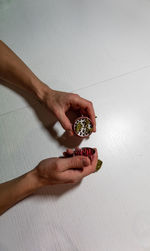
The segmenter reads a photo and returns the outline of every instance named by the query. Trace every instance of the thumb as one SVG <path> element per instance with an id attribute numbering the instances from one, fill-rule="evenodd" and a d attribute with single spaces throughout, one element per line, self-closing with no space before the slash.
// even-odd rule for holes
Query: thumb
<path id="1" fill-rule="evenodd" d="M 88 157 L 82 156 L 75 156 L 70 158 L 66 158 L 62 161 L 64 161 L 64 165 L 62 166 L 64 166 L 64 170 L 71 169 L 85 168 L 83 167 L 90 165 L 90 159 Z"/>
<path id="2" fill-rule="evenodd" d="M 63 128 L 67 131 L 72 131 L 72 125 L 70 121 L 64 112 L 60 112 L 62 113 L 57 114 L 57 117 L 59 121 Z"/>

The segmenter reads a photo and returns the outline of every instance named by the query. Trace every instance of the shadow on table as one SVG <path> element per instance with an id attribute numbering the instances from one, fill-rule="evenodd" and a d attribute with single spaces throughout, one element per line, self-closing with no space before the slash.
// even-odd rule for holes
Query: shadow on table
<path id="1" fill-rule="evenodd" d="M 7 244 L 5 242 L 5 247 L 1 242 L 0 244 L 0 250 L 4 251 L 8 251 L 8 248 L 6 246 Z"/>
<path id="2" fill-rule="evenodd" d="M 10 89 L 14 92 L 18 94 L 22 97 L 24 98 L 27 103 L 27 105 L 31 107 L 44 128 L 44 129 L 48 131 L 49 135 L 55 139 L 59 144 L 68 148 L 74 148 L 80 145 L 82 139 L 75 135 L 74 136 L 70 136 L 65 132 L 60 136 L 58 136 L 58 134 L 54 127 L 57 121 L 57 119 L 51 111 L 47 109 L 44 105 L 37 100 L 35 96 L 30 94 L 25 91 L 21 90 L 14 86 L 12 86 L 9 84 L 1 80 L 0 84 L 1 83 L 4 86 Z M 72 124 L 78 114 L 70 110 L 67 114 Z"/>
<path id="3" fill-rule="evenodd" d="M 82 181 L 79 182 L 75 184 L 62 184 L 51 186 L 44 187 L 38 190 L 35 194 L 35 196 L 42 196 L 44 195 L 45 197 L 49 196 L 53 197 L 58 198 L 63 195 L 67 193 L 71 190 L 75 189 L 79 186 Z"/>

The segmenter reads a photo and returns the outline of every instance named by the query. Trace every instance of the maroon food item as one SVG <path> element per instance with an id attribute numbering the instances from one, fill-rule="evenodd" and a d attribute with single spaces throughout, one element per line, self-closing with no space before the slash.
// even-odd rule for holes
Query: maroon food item
<path id="1" fill-rule="evenodd" d="M 70 154 L 67 152 L 65 152 L 65 157 L 81 156 L 86 156 L 90 158 L 92 161 L 92 156 L 94 155 L 95 151 L 93 148 L 85 147 L 81 148 L 79 148 L 75 150 L 74 151 L 72 154 Z"/>
<path id="2" fill-rule="evenodd" d="M 77 155 L 85 156 L 89 157 L 91 161 L 95 152 L 95 150 L 93 148 L 85 147 L 84 148 L 78 149 L 74 151 L 73 156 L 79 156 Z M 98 159 L 95 172 L 97 172 L 101 167 L 103 162 L 102 161 Z"/>
<path id="3" fill-rule="evenodd" d="M 75 150 L 73 155 L 75 156 L 79 155 L 84 156 L 88 156 L 90 159 L 91 157 L 95 152 L 95 150 L 93 148 L 85 147 L 80 149 Z"/>
<path id="4" fill-rule="evenodd" d="M 73 151 L 73 153 L 71 154 L 67 152 L 64 153 L 64 156 L 68 158 L 68 157 L 79 156 L 85 156 L 90 157 L 88 158 L 92 161 L 93 156 L 95 152 L 95 149 L 88 147 L 82 147 L 84 148 L 79 148 Z M 102 161 L 98 159 L 98 161 L 96 167 L 95 172 L 99 170 L 101 167 L 103 163 Z"/>

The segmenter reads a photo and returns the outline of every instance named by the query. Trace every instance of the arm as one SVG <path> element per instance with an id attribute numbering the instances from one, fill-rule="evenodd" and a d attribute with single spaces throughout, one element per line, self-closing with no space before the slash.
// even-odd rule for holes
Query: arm
<path id="1" fill-rule="evenodd" d="M 4 183 L 0 184 L 0 216 L 8 209 L 21 200 L 35 192 L 38 189 L 45 186 L 50 185 L 70 183 L 76 183 L 80 181 L 84 177 L 92 173 L 96 170 L 96 166 L 98 157 L 96 152 L 92 161 L 87 157 L 78 156 L 70 158 L 52 158 L 46 159 L 40 162 L 38 166 L 29 172 L 17 178 Z"/>
<path id="2" fill-rule="evenodd" d="M 66 113 L 71 107 L 75 110 L 80 110 L 82 114 L 84 114 L 90 117 L 93 123 L 93 130 L 95 133 L 96 129 L 95 115 L 92 103 L 89 101 L 80 97 L 79 95 L 71 93 L 56 91 L 50 88 L 35 76 L 35 75 L 21 60 L 18 56 L 1 41 L 0 42 L 0 78 L 11 84 L 15 85 L 20 88 L 27 90 L 31 93 L 35 94 L 35 96 L 49 108 L 55 115 L 65 130 L 70 132 L 71 135 L 73 135 L 71 122 L 66 115 Z"/>
<path id="3" fill-rule="evenodd" d="M 23 199 L 31 194 L 36 191 L 36 189 L 40 188 L 41 184 L 36 182 L 38 181 L 36 179 L 35 171 L 32 171 L 19 177 L 1 184 L 0 185 L 0 215 L 2 215 L 7 209 L 11 207 L 19 201 Z"/>
<path id="4" fill-rule="evenodd" d="M 51 90 L 48 86 L 41 82 L 34 74 L 24 63 L 8 46 L 1 41 L 0 42 L 0 79 L 4 80 L 9 83 L 15 85 L 20 88 L 28 91 L 35 94 L 42 101 L 46 92 Z"/>

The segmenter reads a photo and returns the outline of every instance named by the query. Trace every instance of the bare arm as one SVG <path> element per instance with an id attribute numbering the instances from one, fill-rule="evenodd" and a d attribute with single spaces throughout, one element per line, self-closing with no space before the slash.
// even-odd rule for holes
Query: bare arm
<path id="1" fill-rule="evenodd" d="M 63 128 L 73 134 L 72 130 L 72 126 L 69 119 L 66 115 L 66 113 L 71 106 L 74 109 L 81 109 L 82 113 L 88 115 L 91 119 L 93 123 L 93 131 L 96 131 L 95 115 L 92 103 L 76 94 L 64 92 L 56 91 L 52 89 L 40 80 L 35 75 L 24 63 L 10 48 L 1 41 L 0 42 L 0 78 L 11 84 L 15 85 L 20 88 L 27 90 L 31 93 L 34 93 L 36 97 L 48 107 L 55 115 L 61 124 Z"/>
<path id="2" fill-rule="evenodd" d="M 0 215 L 2 215 L 7 209 L 11 207 L 19 201 L 23 199 L 33 193 L 36 189 L 40 187 L 40 183 L 37 183 L 36 179 L 35 172 L 32 171 L 15 179 L 8 181 L 4 183 L 0 184 Z"/>
<path id="3" fill-rule="evenodd" d="M 17 178 L 4 183 L 0 184 L 0 216 L 8 209 L 21 200 L 35 192 L 38 189 L 45 186 L 50 185 L 70 183 L 76 183 L 86 176 L 94 172 L 95 173 L 98 156 L 97 157 L 97 150 L 92 161 L 87 157 L 77 156 L 69 158 L 52 158 L 46 159 L 40 162 L 36 168 L 25 174 Z"/>
<path id="4" fill-rule="evenodd" d="M 73 135 L 71 123 L 66 115 L 66 113 L 70 107 L 76 109 L 76 107 L 81 108 L 82 112 L 86 114 L 90 117 L 93 122 L 94 127 L 94 131 L 96 130 L 94 109 L 91 102 L 82 98 L 78 95 L 71 93 L 61 92 L 53 90 L 36 77 L 34 73 L 11 51 L 1 40 L 0 43 L 0 78 L 11 84 L 18 86 L 20 88 L 27 90 L 31 93 L 33 93 L 54 113 L 60 122 L 64 129 L 70 131 Z M 84 169 L 84 163 L 74 162 L 68 163 L 68 161 L 60 164 L 60 162 L 65 160 L 58 161 L 57 157 L 57 164 L 52 163 L 52 159 L 45 160 L 39 164 L 37 168 L 30 172 L 22 176 L 10 181 L 0 184 L 0 215 L 16 203 L 32 193 L 42 186 L 55 184 L 68 183 L 76 182 L 80 180 L 85 176 L 93 172 L 96 164 L 89 164 L 89 168 Z M 71 169 L 75 166 L 77 169 L 79 165 L 79 171 L 75 172 Z M 63 168 L 62 174 L 60 173 Z"/>
<path id="5" fill-rule="evenodd" d="M 8 46 L 1 41 L 0 42 L 0 79 L 2 79 L 9 83 L 13 84 L 17 86 L 22 89 L 28 90 L 29 92 L 33 93 L 42 100 L 44 97 L 46 91 L 50 91 L 50 88 L 39 80 L 35 75 L 24 63 Z"/>

